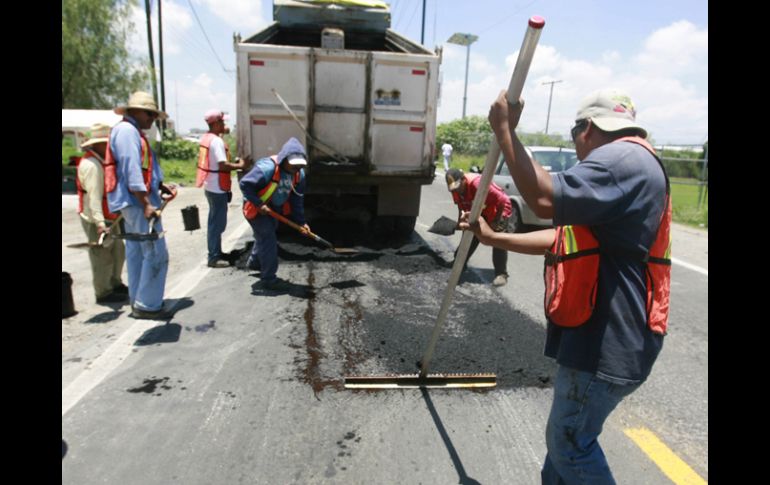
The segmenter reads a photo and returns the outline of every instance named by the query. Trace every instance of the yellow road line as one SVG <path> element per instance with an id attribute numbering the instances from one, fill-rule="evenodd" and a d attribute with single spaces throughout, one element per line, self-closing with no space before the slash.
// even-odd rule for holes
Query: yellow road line
<path id="1" fill-rule="evenodd" d="M 635 444 L 641 448 L 661 470 L 663 473 L 677 485 L 703 485 L 708 483 L 701 477 L 686 463 L 681 459 L 648 429 L 641 427 L 639 428 L 629 428 L 624 430 L 624 433 L 633 440 Z"/>

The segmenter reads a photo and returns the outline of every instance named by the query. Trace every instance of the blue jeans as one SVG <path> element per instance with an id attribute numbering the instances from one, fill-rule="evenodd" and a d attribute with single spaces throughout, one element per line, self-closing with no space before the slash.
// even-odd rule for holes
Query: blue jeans
<path id="1" fill-rule="evenodd" d="M 169 259 L 165 238 L 161 238 L 153 241 L 135 241 L 127 240 L 125 249 L 130 303 L 133 307 L 147 311 L 157 311 L 163 308 L 163 299 Z M 149 227 L 149 221 L 145 218 L 143 208 L 136 206 L 128 206 L 119 211 L 123 214 L 126 233 L 148 233 Z M 157 218 L 154 229 L 158 232 L 163 232 L 161 220 Z"/>
<path id="2" fill-rule="evenodd" d="M 619 403 L 638 388 L 641 384 L 620 385 L 599 379 L 595 374 L 559 366 L 554 385 L 554 398 L 546 430 L 547 453 L 541 475 L 543 485 L 564 485 L 582 484 L 599 485 L 616 483 L 609 468 L 604 454 L 597 440 L 606 419 Z"/>
<path id="3" fill-rule="evenodd" d="M 215 193 L 204 190 L 208 202 L 209 208 L 207 231 L 208 261 L 210 263 L 214 262 L 222 257 L 221 237 L 226 228 L 227 220 L 227 205 L 228 193 Z"/>
<path id="4" fill-rule="evenodd" d="M 256 259 L 260 264 L 260 279 L 267 281 L 275 280 L 278 267 L 277 244 L 277 239 L 276 232 L 278 224 L 277 220 L 267 215 L 257 215 L 255 218 L 248 221 L 252 228 L 255 241 L 249 259 L 252 260 Z"/>

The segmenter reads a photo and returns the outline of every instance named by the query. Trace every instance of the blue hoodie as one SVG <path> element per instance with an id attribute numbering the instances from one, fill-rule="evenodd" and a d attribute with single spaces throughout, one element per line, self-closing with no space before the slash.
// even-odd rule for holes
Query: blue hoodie
<path id="1" fill-rule="evenodd" d="M 279 184 L 268 203 L 270 208 L 280 213 L 282 205 L 288 200 L 291 206 L 290 218 L 300 225 L 305 225 L 303 197 L 306 185 L 304 169 L 299 169 L 300 178 L 298 184 L 292 189 L 293 175 L 282 171 Z M 257 207 L 264 205 L 257 194 L 271 181 L 275 170 L 275 165 L 270 157 L 265 157 L 257 161 L 252 169 L 240 180 L 240 188 L 245 198 Z M 296 138 L 291 137 L 283 146 L 277 156 L 279 164 L 288 156 L 294 154 L 300 154 L 307 159 L 306 151 L 303 146 Z"/>

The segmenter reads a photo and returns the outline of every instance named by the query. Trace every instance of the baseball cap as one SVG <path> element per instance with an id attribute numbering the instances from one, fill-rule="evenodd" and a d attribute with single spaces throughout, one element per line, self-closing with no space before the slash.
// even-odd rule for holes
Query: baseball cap
<path id="1" fill-rule="evenodd" d="M 291 154 L 287 157 L 289 165 L 296 166 L 306 166 L 307 162 L 303 154 Z"/>
<path id="2" fill-rule="evenodd" d="M 229 118 L 223 111 L 215 109 L 211 109 L 206 112 L 204 116 L 204 120 L 209 124 L 222 120 L 226 120 Z"/>
<path id="3" fill-rule="evenodd" d="M 610 88 L 596 91 L 583 98 L 575 120 L 588 119 L 600 129 L 606 132 L 612 132 L 632 128 L 639 130 L 643 133 L 643 137 L 647 138 L 647 131 L 635 122 L 636 113 L 634 105 L 630 97 L 624 92 L 618 89 Z"/>
<path id="4" fill-rule="evenodd" d="M 462 170 L 457 168 L 450 168 L 446 173 L 446 180 L 449 191 L 455 191 L 460 187 L 462 179 L 464 174 Z"/>

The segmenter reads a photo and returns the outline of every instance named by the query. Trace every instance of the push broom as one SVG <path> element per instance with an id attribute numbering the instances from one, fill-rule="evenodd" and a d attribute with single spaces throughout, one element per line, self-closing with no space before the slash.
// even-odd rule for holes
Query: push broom
<path id="1" fill-rule="evenodd" d="M 467 374 L 428 374 L 429 367 L 437 341 L 447 317 L 448 312 L 473 236 L 473 232 L 465 231 L 461 240 L 436 322 L 427 348 L 420 363 L 420 373 L 416 375 L 350 376 L 344 376 L 344 387 L 352 389 L 421 388 L 475 388 L 494 387 L 496 383 L 496 375 L 491 373 Z M 545 20 L 538 16 L 534 16 L 529 19 L 528 26 L 518 57 L 507 92 L 508 103 L 517 103 L 519 99 Z M 473 201 L 469 221 L 476 221 L 480 215 L 500 153 L 499 143 L 493 138 L 486 159 L 478 189 Z"/>

